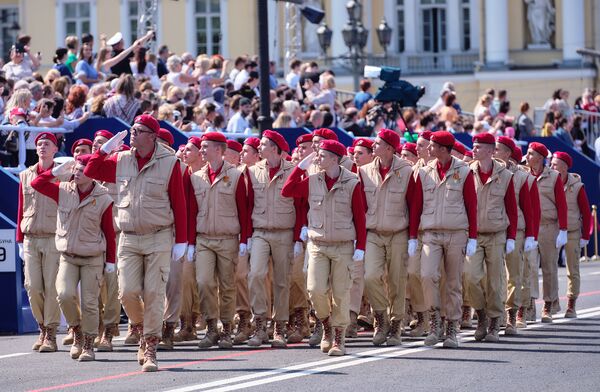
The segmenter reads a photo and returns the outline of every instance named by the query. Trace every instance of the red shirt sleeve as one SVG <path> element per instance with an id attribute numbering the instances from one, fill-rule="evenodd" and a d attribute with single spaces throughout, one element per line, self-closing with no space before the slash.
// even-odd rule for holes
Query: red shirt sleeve
<path id="1" fill-rule="evenodd" d="M 83 173 L 88 177 L 100 181 L 111 183 L 115 183 L 116 181 L 117 153 L 110 156 L 109 156 L 100 150 L 94 153 L 86 166 Z"/>
<path id="2" fill-rule="evenodd" d="M 352 204 L 353 220 L 355 228 L 356 238 L 356 249 L 365 250 L 366 244 L 366 213 L 364 201 L 364 193 L 358 184 L 353 191 L 352 200 Z"/>
<path id="3" fill-rule="evenodd" d="M 423 194 L 421 181 L 419 176 L 415 179 L 412 175 L 408 185 L 406 196 L 406 200 L 409 211 L 409 239 L 416 239 L 418 236 L 418 229 L 420 224 L 420 220 L 423 208 Z"/>
<path id="4" fill-rule="evenodd" d="M 236 202 L 238 213 L 238 217 L 241 231 L 240 234 L 240 244 L 246 244 L 248 236 L 248 203 L 246 189 L 246 185 L 243 176 L 240 176 L 237 186 L 236 191 Z"/>
<path id="5" fill-rule="evenodd" d="M 240 180 L 245 179 L 247 182 L 246 187 L 247 185 L 247 201 L 248 205 L 247 214 L 247 238 L 251 238 L 253 234 L 253 230 L 252 217 L 254 205 L 254 193 L 252 184 L 250 176 L 248 170 L 250 170 L 246 167 Z"/>
<path id="6" fill-rule="evenodd" d="M 175 243 L 187 243 L 186 226 L 187 221 L 186 214 L 186 202 L 184 194 L 183 180 L 181 172 L 180 166 L 177 161 L 173 167 L 168 186 L 168 191 L 171 208 L 174 216 L 175 236 Z"/>
<path id="7" fill-rule="evenodd" d="M 32 188 L 39 192 L 45 196 L 51 198 L 58 204 L 59 198 L 59 184 L 51 181 L 55 178 L 52 174 L 51 170 L 47 170 L 41 174 L 36 177 L 31 183 Z"/>
<path id="8" fill-rule="evenodd" d="M 472 172 L 469 172 L 465 181 L 463 188 L 463 196 L 465 207 L 467 214 L 469 224 L 468 235 L 470 239 L 477 239 L 477 196 Z"/>
<path id="9" fill-rule="evenodd" d="M 577 197 L 577 201 L 581 216 L 582 216 L 582 230 L 581 228 L 582 235 L 582 239 L 586 240 L 590 240 L 591 230 L 591 215 L 589 203 L 584 187 L 581 187 Z"/>
<path id="10" fill-rule="evenodd" d="M 303 209 L 303 200 L 300 198 L 294 198 L 295 216 L 295 223 L 293 231 L 293 238 L 294 242 L 300 241 L 300 234 L 303 223 L 302 211 Z"/>
<path id="11" fill-rule="evenodd" d="M 113 203 L 111 203 L 104 212 L 102 216 L 101 225 L 101 229 L 105 237 L 106 241 L 106 263 L 115 263 L 116 259 L 116 244 L 112 210 Z"/>
<path id="12" fill-rule="evenodd" d="M 16 236 L 16 240 L 18 243 L 22 243 L 24 238 L 23 234 L 21 230 L 21 223 L 23 216 L 23 194 L 22 185 L 20 181 L 19 183 L 18 198 L 18 208 L 17 219 Z"/>
<path id="13" fill-rule="evenodd" d="M 529 190 L 531 198 L 532 204 L 532 220 L 534 236 L 536 240 L 538 239 L 541 217 L 541 210 L 539 193 L 536 180 L 534 180 L 530 189 Z"/>
<path id="14" fill-rule="evenodd" d="M 525 223 L 525 237 L 534 237 L 534 228 L 533 219 L 532 206 L 529 189 L 527 182 L 526 180 L 522 185 L 519 194 L 519 207 L 522 211 Z"/>
<path id="15" fill-rule="evenodd" d="M 186 180 L 187 180 L 188 184 L 187 209 L 188 213 L 187 218 L 187 223 L 188 243 L 195 246 L 197 233 L 196 228 L 198 209 L 198 205 L 193 185 L 191 183 L 191 176 L 188 176 Z"/>
<path id="16" fill-rule="evenodd" d="M 560 230 L 568 230 L 567 217 L 567 208 L 566 197 L 564 191 L 564 186 L 562 181 L 559 176 L 555 183 L 554 190 L 555 202 L 558 216 L 559 226 Z"/>
<path id="17" fill-rule="evenodd" d="M 308 199 L 309 191 L 309 177 L 301 179 L 305 172 L 301 169 L 297 167 L 295 167 L 283 186 L 281 193 L 283 197 L 302 197 Z"/>
<path id="18" fill-rule="evenodd" d="M 506 212 L 509 220 L 509 225 L 507 229 L 507 239 L 515 239 L 517 230 L 518 220 L 518 213 L 515 193 L 512 178 L 509 182 L 504 199 L 505 207 Z"/>

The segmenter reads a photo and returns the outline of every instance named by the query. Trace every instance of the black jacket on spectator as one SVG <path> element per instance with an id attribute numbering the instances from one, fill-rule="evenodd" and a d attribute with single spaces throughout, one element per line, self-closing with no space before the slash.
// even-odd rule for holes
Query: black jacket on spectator
<path id="1" fill-rule="evenodd" d="M 114 74 L 119 76 L 124 73 L 128 74 L 132 74 L 132 71 L 130 65 L 131 58 L 135 55 L 132 53 L 111 68 L 111 72 Z M 118 51 L 113 51 L 113 57 L 117 56 L 122 51 L 116 52 Z"/>

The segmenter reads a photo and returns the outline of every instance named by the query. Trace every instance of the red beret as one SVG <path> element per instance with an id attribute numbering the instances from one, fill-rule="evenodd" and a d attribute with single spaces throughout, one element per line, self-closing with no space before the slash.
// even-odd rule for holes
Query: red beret
<path id="1" fill-rule="evenodd" d="M 373 144 L 374 144 L 373 140 L 365 138 L 358 138 L 353 141 L 353 147 L 358 147 L 358 146 L 367 148 L 371 150 L 373 149 Z"/>
<path id="2" fill-rule="evenodd" d="M 481 133 L 474 135 L 472 139 L 473 143 L 484 144 L 488 144 L 495 145 L 496 140 L 494 136 L 490 133 L 486 132 L 482 133 Z"/>
<path id="3" fill-rule="evenodd" d="M 425 130 L 419 134 L 419 138 L 420 137 L 428 141 L 432 139 L 431 138 L 432 132 L 428 130 Z"/>
<path id="4" fill-rule="evenodd" d="M 47 132 L 41 132 L 35 139 L 35 143 L 37 146 L 38 141 L 46 139 L 51 141 L 52 142 L 57 146 L 58 146 L 58 142 L 56 137 L 53 133 Z"/>
<path id="5" fill-rule="evenodd" d="M 548 149 L 541 143 L 537 142 L 533 142 L 529 144 L 529 148 L 543 156 L 545 158 L 547 158 L 549 153 Z"/>
<path id="6" fill-rule="evenodd" d="M 226 138 L 222 133 L 218 132 L 207 132 L 202 135 L 202 140 L 206 141 L 210 141 L 223 143 L 227 143 L 227 139 Z"/>
<path id="7" fill-rule="evenodd" d="M 150 115 L 146 114 L 144 114 L 137 116 L 134 120 L 134 124 L 140 124 L 145 126 L 155 133 L 158 133 L 160 129 L 160 126 L 158 122 L 155 118 Z"/>
<path id="8" fill-rule="evenodd" d="M 78 146 L 85 145 L 89 146 L 91 150 L 91 148 L 93 143 L 91 140 L 84 138 L 80 139 L 79 139 L 74 142 L 71 149 L 71 154 L 73 155 L 75 150 Z"/>
<path id="9" fill-rule="evenodd" d="M 83 155 L 79 155 L 76 159 L 77 162 L 80 163 L 85 166 L 87 165 L 92 156 L 91 154 L 81 154 Z"/>
<path id="10" fill-rule="evenodd" d="M 257 151 L 259 150 L 260 143 L 260 139 L 256 137 L 249 137 L 251 138 L 247 138 L 244 142 L 244 145 L 248 145 L 252 147 Z"/>
<path id="11" fill-rule="evenodd" d="M 431 136 L 430 141 L 434 142 L 442 146 L 450 147 L 454 147 L 455 142 L 455 138 L 453 134 L 447 131 L 435 131 L 437 132 L 432 132 Z"/>
<path id="12" fill-rule="evenodd" d="M 320 142 L 319 148 L 323 150 L 331 152 L 341 157 L 345 155 L 346 153 L 346 149 L 343 144 L 335 140 L 324 140 Z"/>
<path id="13" fill-rule="evenodd" d="M 13 107 L 15 108 L 11 109 L 9 116 L 9 118 L 12 118 L 14 116 L 18 116 L 27 117 L 28 115 L 26 110 L 22 108 L 18 107 Z"/>
<path id="14" fill-rule="evenodd" d="M 113 137 L 114 135 L 110 131 L 104 130 L 99 130 L 95 132 L 94 137 L 101 136 L 107 139 L 109 139 Z"/>
<path id="15" fill-rule="evenodd" d="M 509 148 L 510 148 L 511 151 L 514 150 L 514 149 L 516 145 L 513 139 L 510 138 L 505 136 L 499 136 L 497 140 L 497 142 L 504 145 Z"/>
<path id="16" fill-rule="evenodd" d="M 519 163 L 522 161 L 523 156 L 522 151 L 520 146 L 516 145 L 515 145 L 512 152 L 511 157 L 514 160 Z"/>
<path id="17" fill-rule="evenodd" d="M 312 140 L 313 134 L 301 134 L 296 140 L 296 146 L 298 146 L 303 143 L 308 143 L 312 142 Z"/>
<path id="18" fill-rule="evenodd" d="M 157 133 L 157 137 L 167 142 L 168 145 L 171 146 L 174 144 L 174 138 L 170 131 L 166 129 L 160 127 Z"/>
<path id="19" fill-rule="evenodd" d="M 467 151 L 466 151 L 464 155 L 468 157 L 473 158 L 474 156 L 473 157 L 473 152 L 469 150 Z"/>
<path id="20" fill-rule="evenodd" d="M 351 147 L 347 147 L 347 155 L 353 155 L 355 151 L 354 147 L 350 146 Z"/>
<path id="21" fill-rule="evenodd" d="M 288 152 L 289 150 L 289 146 L 285 140 L 285 138 L 279 133 L 275 131 L 270 130 L 267 130 L 263 131 L 262 136 L 270 140 L 277 145 L 277 147 L 283 151 Z"/>
<path id="22" fill-rule="evenodd" d="M 460 154 L 464 155 L 467 150 L 465 146 L 461 143 L 455 140 L 454 142 L 453 149 Z"/>
<path id="23" fill-rule="evenodd" d="M 396 149 L 399 146 L 400 142 L 400 136 L 395 132 L 389 129 L 384 128 L 379 131 L 377 135 L 380 139 L 384 141 Z"/>
<path id="24" fill-rule="evenodd" d="M 190 143 L 197 147 L 199 150 L 201 147 L 202 138 L 194 136 L 193 136 L 188 139 L 188 143 Z"/>
<path id="25" fill-rule="evenodd" d="M 402 150 L 404 151 L 408 151 L 416 156 L 417 154 L 417 147 L 415 143 L 406 143 L 402 146 Z"/>
<path id="26" fill-rule="evenodd" d="M 228 140 L 226 141 L 227 145 L 227 148 L 231 149 L 239 153 L 241 153 L 243 146 L 238 142 L 234 140 Z"/>
<path id="27" fill-rule="evenodd" d="M 564 152 L 558 151 L 554 153 L 553 156 L 554 157 L 563 161 L 567 164 L 568 168 L 571 168 L 572 166 L 572 160 L 571 156 L 568 153 Z"/>
<path id="28" fill-rule="evenodd" d="M 319 128 L 321 129 L 314 130 L 312 136 L 319 136 L 325 139 L 330 140 L 338 141 L 339 140 L 337 134 L 333 131 L 327 128 Z"/>

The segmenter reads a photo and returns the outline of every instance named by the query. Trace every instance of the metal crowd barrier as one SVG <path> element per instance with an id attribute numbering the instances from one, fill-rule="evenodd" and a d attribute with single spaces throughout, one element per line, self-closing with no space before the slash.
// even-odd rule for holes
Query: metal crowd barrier
<path id="1" fill-rule="evenodd" d="M 582 116 L 582 130 L 588 143 L 593 146 L 595 141 L 600 135 L 600 113 L 580 110 L 574 110 L 574 114 Z"/>

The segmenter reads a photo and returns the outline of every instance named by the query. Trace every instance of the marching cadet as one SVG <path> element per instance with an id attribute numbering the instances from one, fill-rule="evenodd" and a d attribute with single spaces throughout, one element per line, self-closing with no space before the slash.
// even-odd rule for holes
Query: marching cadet
<path id="1" fill-rule="evenodd" d="M 79 139 L 74 142 L 71 148 L 71 153 L 73 157 L 73 158 L 77 158 L 77 156 L 82 155 L 87 155 L 91 154 L 92 150 L 93 142 L 90 140 L 86 138 L 81 138 L 83 139 Z"/>
<path id="2" fill-rule="evenodd" d="M 227 140 L 227 148 L 225 152 L 224 160 L 237 167 L 240 163 L 240 157 L 243 147 L 240 143 L 234 140 Z"/>
<path id="3" fill-rule="evenodd" d="M 272 281 L 274 313 L 272 317 L 275 322 L 272 347 L 282 348 L 287 346 L 285 336 L 285 324 L 289 317 L 289 291 L 288 274 L 293 261 L 294 233 L 297 217 L 294 199 L 281 196 L 281 190 L 295 166 L 281 157 L 286 145 L 284 137 L 275 131 L 265 130 L 260 141 L 260 155 L 263 160 L 248 168 L 249 214 L 252 220 L 252 248 L 250 256 L 250 270 L 248 276 L 248 284 L 252 309 L 256 325 L 255 335 L 247 342 L 249 346 L 259 346 L 269 341 L 266 324 L 268 300 L 267 281 L 270 260 L 272 261 L 273 275 Z"/>
<path id="4" fill-rule="evenodd" d="M 141 336 L 137 359 L 144 372 L 153 372 L 158 370 L 156 351 L 162 332 L 166 285 L 168 279 L 171 261 L 181 260 L 187 247 L 185 198 L 181 170 L 177 160 L 171 151 L 157 141 L 157 134 L 160 128 L 158 123 L 152 116 L 143 114 L 135 118 L 131 131 L 131 150 L 108 155 L 120 146 L 128 131 L 122 131 L 109 140 L 93 155 L 84 172 L 86 176 L 102 181 L 117 184 L 118 227 L 121 231 L 118 249 L 118 267 L 119 297 L 136 333 Z"/>
<path id="5" fill-rule="evenodd" d="M 506 266 L 507 279 L 506 309 L 506 322 L 505 335 L 513 335 L 517 333 L 517 317 L 518 311 L 522 306 L 523 300 L 521 296 L 524 270 L 524 254 L 535 249 L 533 214 L 528 182 L 529 174 L 519 168 L 511 159 L 513 152 L 516 146 L 512 138 L 504 136 L 499 136 L 496 141 L 496 146 L 493 158 L 500 160 L 513 175 L 512 180 L 515 193 L 515 198 L 518 202 L 517 207 L 517 230 L 515 240 L 515 248 L 513 252 L 505 254 L 504 258 Z"/>
<path id="6" fill-rule="evenodd" d="M 92 144 L 92 154 L 99 150 L 99 148 L 111 138 L 115 135 L 111 132 L 106 130 L 99 130 L 94 133 L 94 138 Z"/>
<path id="7" fill-rule="evenodd" d="M 549 152 L 543 144 L 537 142 L 529 143 L 528 151 L 526 157 L 529 172 L 536 177 L 537 187 L 539 192 L 541 215 L 539 234 L 539 250 L 543 279 L 543 294 L 544 304 L 541 321 L 545 323 L 552 323 L 552 308 L 554 303 L 558 301 L 558 251 L 568 242 L 568 234 L 567 207 L 564 188 L 564 184 L 560 180 L 558 172 L 544 165 L 544 159 L 548 156 Z"/>
<path id="8" fill-rule="evenodd" d="M 19 256 L 24 262 L 24 269 L 25 285 L 33 315 L 40 329 L 40 335 L 32 347 L 33 351 L 46 352 L 56 352 L 56 330 L 60 322 L 60 310 L 58 302 L 55 282 L 59 265 L 59 257 L 54 238 L 56 230 L 57 205 L 55 201 L 40 194 L 32 188 L 31 183 L 35 178 L 54 166 L 53 158 L 58 150 L 56 137 L 53 133 L 43 132 L 35 137 L 36 152 L 38 156 L 38 162 L 20 173 L 17 227 L 16 239 L 19 249 Z"/>
<path id="9" fill-rule="evenodd" d="M 251 137 L 244 140 L 242 151 L 240 155 L 240 162 L 248 167 L 252 166 L 261 160 L 259 153 L 260 143 L 260 139 L 256 137 Z"/>
<path id="10" fill-rule="evenodd" d="M 417 243 L 418 220 L 422 209 L 422 193 L 420 179 L 412 177 L 412 164 L 394 154 L 400 142 L 399 134 L 391 130 L 382 128 L 378 133 L 374 143 L 373 153 L 375 157 L 372 163 L 361 167 L 359 173 L 367 203 L 367 214 L 366 218 L 367 240 L 364 267 L 365 273 L 364 278 L 367 295 L 374 312 L 376 324 L 372 343 L 377 346 L 387 343 L 388 346 L 401 345 L 401 324 L 405 311 L 405 300 L 408 256 L 416 253 Z"/>
<path id="11" fill-rule="evenodd" d="M 308 155 L 314 151 L 313 146 L 313 135 L 309 133 L 307 134 L 303 134 L 299 136 L 296 140 L 296 145 L 298 149 L 298 152 L 300 160 L 304 159 Z"/>
<path id="12" fill-rule="evenodd" d="M 195 262 L 201 309 L 207 323 L 207 331 L 205 337 L 199 343 L 199 348 L 208 348 L 217 344 L 221 348 L 231 348 L 233 344 L 231 337 L 233 320 L 235 309 L 235 265 L 238 261 L 238 256 L 245 256 L 247 252 L 247 240 L 248 228 L 246 187 L 240 170 L 234 165 L 224 160 L 224 155 L 227 148 L 227 140 L 221 132 L 206 132 L 202 138 L 201 149 L 202 159 L 208 163 L 204 167 L 190 176 L 191 185 L 189 191 L 188 237 L 189 245 L 186 260 Z M 220 335 L 217 329 L 218 318 L 223 326 Z"/>
<path id="13" fill-rule="evenodd" d="M 480 133 L 473 137 L 473 148 L 474 160 L 469 165 L 474 176 L 477 195 L 477 229 L 477 246 L 475 254 L 466 257 L 465 268 L 465 280 L 468 287 L 467 291 L 470 304 L 477 311 L 478 323 L 474 336 L 477 341 L 495 342 L 499 341 L 500 319 L 504 312 L 504 298 L 506 294 L 504 265 L 504 254 L 509 255 L 515 251 L 515 243 L 518 216 L 512 174 L 501 161 L 493 159 L 496 141 L 491 133 Z"/>
<path id="14" fill-rule="evenodd" d="M 78 155 L 75 161 L 68 161 L 41 174 L 31 182 L 32 187 L 58 204 L 58 217 L 56 225 L 56 247 L 60 254 L 60 261 L 56 284 L 59 305 L 74 336 L 74 341 L 70 351 L 71 358 L 81 361 L 92 361 L 96 358 L 93 349 L 94 340 L 98 334 L 98 321 L 99 315 L 98 300 L 103 268 L 108 273 L 113 273 L 115 269 L 115 237 L 112 212 L 112 199 L 108 194 L 108 190 L 84 175 L 84 169 L 92 155 Z M 73 180 L 59 183 L 53 182 L 56 176 L 66 175 L 73 174 Z M 81 309 L 79 304 L 78 285 L 80 283 L 81 301 Z"/>
<path id="15" fill-rule="evenodd" d="M 407 161 L 412 165 L 416 164 L 419 158 L 418 156 L 417 149 L 417 145 L 414 143 L 410 143 L 408 142 L 403 145 L 402 146 L 400 156 L 403 159 Z"/>
<path id="16" fill-rule="evenodd" d="M 321 141 L 328 140 L 339 141 L 337 134 L 333 130 L 326 128 L 321 128 L 313 131 L 312 143 L 312 147 L 313 151 L 317 152 L 320 145 Z M 340 165 L 348 170 L 352 170 L 353 161 L 346 155 L 346 151 L 344 149 L 344 153 L 340 162 Z M 310 174 L 319 169 L 315 163 L 309 173 Z"/>
<path id="17" fill-rule="evenodd" d="M 579 260 L 581 253 L 581 248 L 587 246 L 590 238 L 591 216 L 589 204 L 585 190 L 581 178 L 578 174 L 567 172 L 572 166 L 572 159 L 570 155 L 564 152 L 557 151 L 553 155 L 551 162 L 551 168 L 559 172 L 564 188 L 568 210 L 568 239 L 565 249 L 568 281 L 567 292 L 568 303 L 564 318 L 576 318 L 576 303 L 580 290 L 580 283 Z"/>
<path id="18" fill-rule="evenodd" d="M 302 197 L 309 201 L 308 222 L 308 271 L 307 288 L 318 318 L 322 321 L 323 331 L 320 350 L 331 356 L 345 355 L 345 329 L 349 323 L 349 307 L 350 297 L 349 290 L 353 276 L 357 272 L 356 264 L 363 261 L 366 238 L 364 196 L 361 190 L 358 178 L 339 164 L 346 151 L 342 144 L 334 140 L 325 140 L 320 143 L 316 162 L 320 171 L 302 179 L 305 172 L 313 162 L 314 153 L 306 157 L 293 171 L 281 191 L 283 197 Z M 330 293 L 333 299 L 330 304 Z"/>
<path id="19" fill-rule="evenodd" d="M 421 257 L 421 276 L 425 300 L 430 309 L 430 331 L 424 343 L 429 346 L 435 345 L 442 336 L 442 330 L 440 310 L 442 297 L 447 319 L 446 335 L 443 345 L 449 348 L 458 348 L 457 331 L 458 323 L 461 318 L 462 290 L 461 285 L 464 256 L 474 256 L 477 246 L 477 197 L 472 173 L 467 164 L 451 155 L 455 140 L 453 135 L 445 130 L 432 133 L 428 152 L 434 159 L 419 170 L 423 191 L 423 212 L 421 218 L 421 227 L 424 233 Z M 441 268 L 445 271 L 444 293 L 440 293 Z"/>
<path id="20" fill-rule="evenodd" d="M 356 168 L 363 166 L 372 162 L 374 158 L 373 153 L 373 141 L 369 139 L 365 138 L 358 138 L 353 142 L 354 152 L 353 156 Z"/>

